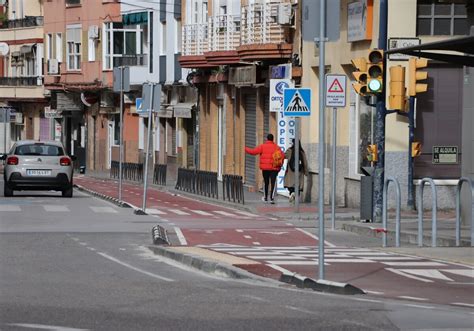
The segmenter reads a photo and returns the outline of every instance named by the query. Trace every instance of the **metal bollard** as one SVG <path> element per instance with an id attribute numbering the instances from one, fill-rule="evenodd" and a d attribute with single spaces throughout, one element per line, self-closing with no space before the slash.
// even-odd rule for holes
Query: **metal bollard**
<path id="1" fill-rule="evenodd" d="M 418 246 L 421 247 L 423 246 L 423 191 L 425 183 L 429 183 L 431 187 L 432 191 L 433 198 L 432 213 L 432 247 L 436 247 L 437 243 L 437 191 L 436 186 L 434 182 L 431 178 L 424 178 L 420 180 L 420 185 L 418 191 Z"/>
<path id="2" fill-rule="evenodd" d="M 398 180 L 393 177 L 387 176 L 384 183 L 383 194 L 383 226 L 384 230 L 387 230 L 387 193 L 390 182 L 392 182 L 395 184 L 396 192 L 396 230 L 395 228 L 396 236 L 396 241 L 395 246 L 400 248 L 400 230 L 401 226 L 400 222 L 401 222 L 400 218 L 401 200 L 400 186 Z M 387 247 L 387 233 L 388 232 L 384 231 L 382 237 L 383 243 L 383 247 Z"/>
<path id="3" fill-rule="evenodd" d="M 461 177 L 457 185 L 456 196 L 456 246 L 460 246 L 460 232 L 461 223 L 460 210 L 461 204 L 460 197 L 461 193 L 462 185 L 465 182 L 469 184 L 471 189 L 471 239 L 470 241 L 473 248 L 474 244 L 474 184 L 472 179 L 465 177 Z"/>

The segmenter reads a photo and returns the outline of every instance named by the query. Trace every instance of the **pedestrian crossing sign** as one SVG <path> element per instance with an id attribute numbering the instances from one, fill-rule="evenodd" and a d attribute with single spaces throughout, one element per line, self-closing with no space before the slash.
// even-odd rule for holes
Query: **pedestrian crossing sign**
<path id="1" fill-rule="evenodd" d="M 311 116 L 311 89 L 307 88 L 288 88 L 284 90 L 284 116 L 300 117 L 301 116 Z"/>

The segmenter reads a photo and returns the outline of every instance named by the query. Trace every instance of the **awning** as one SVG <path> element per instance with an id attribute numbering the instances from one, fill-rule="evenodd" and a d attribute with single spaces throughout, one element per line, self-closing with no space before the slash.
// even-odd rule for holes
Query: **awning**
<path id="1" fill-rule="evenodd" d="M 137 12 L 135 13 L 123 14 L 122 17 L 122 23 L 125 25 L 131 25 L 146 24 L 148 21 L 148 12 Z"/>
<path id="2" fill-rule="evenodd" d="M 474 36 L 469 36 L 467 37 L 453 38 L 441 41 L 422 44 L 415 46 L 406 47 L 404 48 L 392 49 L 386 52 L 386 54 L 390 54 L 399 53 L 414 56 L 426 58 L 468 66 L 474 67 Z M 454 51 L 465 54 L 452 54 L 428 52 L 426 51 Z"/>
<path id="3" fill-rule="evenodd" d="M 22 45 L 20 48 L 20 53 L 23 54 L 32 53 L 34 44 L 29 44 L 27 45 Z"/>
<path id="4" fill-rule="evenodd" d="M 191 109 L 196 106 L 195 105 L 194 103 L 178 103 L 173 106 L 174 110 L 174 117 L 185 118 L 192 118 Z"/>

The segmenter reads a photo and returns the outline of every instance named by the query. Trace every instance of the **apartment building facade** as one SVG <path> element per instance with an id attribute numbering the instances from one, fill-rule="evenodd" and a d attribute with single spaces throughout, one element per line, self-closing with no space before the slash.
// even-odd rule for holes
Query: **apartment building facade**
<path id="1" fill-rule="evenodd" d="M 43 22 L 44 10 L 40 1 L 17 0 L 0 2 L 0 151 L 8 150 L 13 142 L 20 139 L 50 139 L 52 135 L 52 122 L 44 116 L 44 109 L 48 102 L 48 98 L 45 92 L 43 84 Z"/>

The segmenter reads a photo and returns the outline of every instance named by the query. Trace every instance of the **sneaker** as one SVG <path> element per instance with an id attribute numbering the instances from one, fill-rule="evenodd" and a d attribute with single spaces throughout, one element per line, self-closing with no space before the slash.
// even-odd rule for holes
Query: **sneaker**
<path id="1" fill-rule="evenodd" d="M 267 199 L 264 197 L 263 196 L 261 200 L 264 202 L 267 202 Z"/>
<path id="2" fill-rule="evenodd" d="M 294 192 L 290 194 L 289 198 L 289 202 L 292 203 L 294 202 L 295 198 L 295 193 Z"/>
<path id="3" fill-rule="evenodd" d="M 270 203 L 272 204 L 275 204 L 274 198 L 273 200 L 272 198 Z"/>

